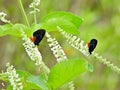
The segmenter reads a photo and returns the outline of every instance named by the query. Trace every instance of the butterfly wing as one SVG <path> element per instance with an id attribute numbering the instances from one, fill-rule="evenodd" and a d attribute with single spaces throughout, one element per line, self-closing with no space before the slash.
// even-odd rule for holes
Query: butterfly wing
<path id="1" fill-rule="evenodd" d="M 38 30 L 33 33 L 33 37 L 35 37 L 36 38 L 34 42 L 35 45 L 39 45 L 40 41 L 42 40 L 44 36 L 46 31 L 44 29 L 40 29 Z"/>

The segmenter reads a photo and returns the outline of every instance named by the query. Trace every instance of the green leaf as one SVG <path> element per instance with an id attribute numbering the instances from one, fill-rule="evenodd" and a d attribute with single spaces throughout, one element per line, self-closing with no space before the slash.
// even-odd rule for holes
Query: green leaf
<path id="1" fill-rule="evenodd" d="M 42 24 L 38 24 L 32 23 L 31 28 L 32 32 L 36 31 L 36 30 L 40 29 L 41 25 Z"/>
<path id="2" fill-rule="evenodd" d="M 17 70 L 17 74 L 18 73 L 20 78 L 24 78 L 25 80 L 30 76 L 32 75 L 28 72 L 23 70 Z"/>
<path id="3" fill-rule="evenodd" d="M 23 86 L 23 90 L 28 90 L 35 89 L 39 90 L 39 87 L 36 85 L 28 82 L 27 79 L 31 76 L 32 76 L 29 72 L 21 70 L 17 70 L 17 72 L 19 75 L 19 76 L 22 80 Z M 8 90 L 11 90 L 11 87 L 9 86 Z"/>
<path id="4" fill-rule="evenodd" d="M 53 12 L 47 15 L 42 19 L 41 23 L 36 25 L 34 24 L 32 24 L 31 28 L 29 28 L 23 24 L 18 24 L 20 23 L 12 25 L 10 24 L 0 25 L 0 36 L 9 35 L 17 36 L 19 37 L 23 36 L 21 34 L 21 30 L 23 30 L 28 36 L 29 38 L 33 33 L 33 32 L 41 28 L 42 28 L 49 32 L 52 31 L 53 31 L 57 30 L 57 26 L 61 27 L 64 30 L 69 33 L 78 35 L 79 33 L 78 29 L 82 22 L 82 19 L 75 15 L 71 13 L 67 12 Z"/>
<path id="5" fill-rule="evenodd" d="M 0 36 L 3 36 L 8 34 L 8 31 L 12 29 L 12 25 L 8 24 L 4 24 L 6 25 L 0 25 Z"/>
<path id="6" fill-rule="evenodd" d="M 76 26 L 78 28 L 79 28 L 83 20 L 83 19 L 69 12 L 65 12 L 61 11 L 62 12 L 58 11 L 60 12 L 53 12 L 48 14 L 47 16 L 43 17 L 42 22 L 47 22 L 51 19 L 59 19 L 66 20 L 70 22 Z"/>
<path id="7" fill-rule="evenodd" d="M 45 80 L 43 76 L 43 75 L 36 76 L 32 75 L 28 72 L 21 70 L 17 70 L 17 74 L 18 73 L 20 78 L 22 78 L 23 87 L 25 87 L 22 89 L 26 90 L 30 90 L 34 89 L 39 90 L 48 90 L 46 86 Z"/>
<path id="8" fill-rule="evenodd" d="M 6 90 L 13 90 L 12 86 L 10 85 L 8 85 Z"/>
<path id="9" fill-rule="evenodd" d="M 32 75 L 27 78 L 27 83 L 34 85 L 40 89 L 38 90 L 48 90 L 46 84 L 46 82 L 43 76 L 44 75 L 34 76 Z M 34 89 L 34 88 L 33 87 L 33 89 Z"/>
<path id="10" fill-rule="evenodd" d="M 81 59 L 77 59 L 64 61 L 56 64 L 56 65 L 52 67 L 51 71 L 48 77 L 48 81 L 47 82 L 49 87 L 53 89 L 56 89 L 67 82 L 69 82 L 70 81 L 78 75 L 82 74 L 84 72 L 89 70 L 88 64 L 89 65 L 87 61 L 82 58 Z"/>
<path id="11" fill-rule="evenodd" d="M 22 30 L 29 36 L 31 36 L 32 32 L 32 30 L 26 26 L 22 24 L 16 24 L 14 25 L 13 25 L 12 29 L 9 33 L 9 35 L 11 35 L 21 37 L 22 35 L 21 34 L 21 30 Z"/>
<path id="12" fill-rule="evenodd" d="M 23 90 L 43 90 L 36 85 L 37 84 L 30 83 L 28 82 L 26 86 L 23 87 Z"/>
<path id="13" fill-rule="evenodd" d="M 73 34 L 77 34 L 78 35 L 79 34 L 78 29 L 82 22 L 82 19 L 75 15 L 71 13 L 67 12 L 53 12 L 49 14 L 44 17 L 41 21 L 41 28 L 46 29 L 48 32 L 57 30 L 57 28 L 55 27 L 59 26 L 60 27 L 67 32 Z"/>
<path id="14" fill-rule="evenodd" d="M 26 87 L 25 85 L 23 88 L 23 90 L 42 90 L 34 84 L 28 83 Z M 7 88 L 7 90 L 13 90 L 13 87 L 10 85 L 8 85 Z"/>
<path id="15" fill-rule="evenodd" d="M 29 36 L 31 36 L 32 32 L 32 30 L 26 26 L 22 24 L 16 24 L 12 25 L 10 24 L 6 24 L 4 25 L 0 25 L 0 36 L 9 35 L 21 37 L 22 35 L 21 34 L 21 30 L 22 30 Z"/>
<path id="16" fill-rule="evenodd" d="M 53 31 L 57 30 L 57 26 L 58 26 L 67 32 L 73 34 L 78 35 L 79 33 L 77 28 L 70 22 L 66 20 L 57 19 L 55 20 L 51 20 L 51 22 L 47 22 L 43 24 L 42 24 L 41 28 L 42 28 L 49 32 L 52 31 Z"/>

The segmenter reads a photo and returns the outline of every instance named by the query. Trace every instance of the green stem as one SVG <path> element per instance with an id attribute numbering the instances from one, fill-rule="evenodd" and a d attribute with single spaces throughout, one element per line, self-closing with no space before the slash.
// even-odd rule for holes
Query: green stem
<path id="1" fill-rule="evenodd" d="M 18 0 L 18 3 L 22 14 L 25 20 L 28 27 L 30 27 L 30 25 L 26 15 L 25 11 L 23 7 L 22 1 L 20 0 Z"/>

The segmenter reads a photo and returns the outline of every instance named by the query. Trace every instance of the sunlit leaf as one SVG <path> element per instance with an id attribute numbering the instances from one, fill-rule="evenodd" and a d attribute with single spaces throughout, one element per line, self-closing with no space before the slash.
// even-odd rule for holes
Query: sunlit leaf
<path id="1" fill-rule="evenodd" d="M 8 24 L 4 24 L 6 25 L 0 25 L 0 36 L 2 36 L 7 35 L 12 28 L 12 25 Z"/>
<path id="2" fill-rule="evenodd" d="M 65 12 L 55 12 L 51 13 L 45 16 L 41 21 L 41 28 L 45 29 L 49 32 L 50 31 L 54 31 L 58 29 L 55 27 L 59 26 L 60 27 L 67 32 L 73 34 L 77 34 L 78 35 L 79 34 L 78 29 L 82 22 L 82 19 L 75 15 L 71 13 Z"/>
<path id="3" fill-rule="evenodd" d="M 6 24 L 4 25 L 0 25 L 0 36 L 9 35 L 21 37 L 22 35 L 21 36 L 21 31 L 24 31 L 29 37 L 31 35 L 32 31 L 31 29 L 26 26 L 22 24 L 16 24 L 12 25 L 10 24 Z"/>
<path id="4" fill-rule="evenodd" d="M 32 89 L 39 90 L 48 90 L 46 85 L 45 80 L 43 76 L 43 75 L 36 76 L 32 75 L 28 72 L 21 70 L 17 70 L 17 72 L 19 75 L 19 76 L 22 80 L 23 86 L 24 88 L 22 89 L 27 90 L 34 90 Z M 10 86 L 9 88 L 11 88 Z M 9 90 L 9 89 L 8 88 L 8 90 Z"/>
<path id="5" fill-rule="evenodd" d="M 78 35 L 79 33 L 78 29 L 70 22 L 66 20 L 62 19 L 51 19 L 50 21 L 42 24 L 41 28 L 42 28 L 49 32 L 52 31 L 56 31 L 57 30 L 57 26 L 58 26 L 64 30 L 69 33 Z"/>
<path id="6" fill-rule="evenodd" d="M 60 11 L 58 12 L 54 12 L 50 13 L 44 17 L 43 16 L 42 22 L 47 22 L 51 19 L 59 19 L 66 20 L 70 22 L 74 25 L 77 27 L 75 28 L 79 28 L 83 20 L 83 19 L 69 12 Z"/>
<path id="7" fill-rule="evenodd" d="M 54 66 L 53 67 L 51 70 L 51 71 L 48 77 L 48 84 L 50 88 L 55 89 L 56 89 L 67 82 L 69 82 L 70 81 L 78 75 L 82 74 L 84 72 L 89 70 L 88 64 L 89 65 L 87 61 L 82 58 L 81 59 L 77 59 L 69 60 L 58 63 Z"/>
<path id="8" fill-rule="evenodd" d="M 34 22 L 31 26 L 31 28 L 29 28 L 23 24 L 18 24 L 20 23 L 12 25 L 10 24 L 0 25 L 0 36 L 9 35 L 11 35 L 20 37 L 22 36 L 21 34 L 22 29 L 28 36 L 29 37 L 31 36 L 33 32 L 41 28 L 42 29 L 44 29 L 49 32 L 52 31 L 53 31 L 57 30 L 57 26 L 61 27 L 64 30 L 69 33 L 78 35 L 79 33 L 78 29 L 82 22 L 82 19 L 75 15 L 71 13 L 67 12 L 53 12 L 49 14 L 44 17 L 43 18 L 40 23 L 41 24 L 34 24 Z"/>
<path id="9" fill-rule="evenodd" d="M 29 83 L 37 86 L 38 88 L 39 86 L 39 90 L 41 89 L 42 90 L 48 90 L 45 82 L 46 82 L 43 76 L 43 75 L 38 76 L 34 76 L 32 75 L 27 78 L 27 83 Z"/>

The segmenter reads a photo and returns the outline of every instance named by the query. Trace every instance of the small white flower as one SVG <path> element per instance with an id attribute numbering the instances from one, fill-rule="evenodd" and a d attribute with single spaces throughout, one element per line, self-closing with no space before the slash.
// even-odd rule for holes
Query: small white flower
<path id="1" fill-rule="evenodd" d="M 64 31 L 58 26 L 57 27 L 60 32 L 67 40 L 66 40 L 70 45 L 78 50 L 86 56 L 89 56 L 88 48 L 87 45 L 84 45 L 84 41 L 79 38 L 78 37 L 71 34 L 69 34 Z"/>
<path id="2" fill-rule="evenodd" d="M 48 43 L 49 41 L 49 48 L 50 46 L 52 53 L 53 51 L 53 54 L 56 58 L 58 62 L 62 61 L 63 60 L 67 60 L 67 58 L 62 48 L 54 37 L 53 39 L 50 34 L 46 33 L 47 41 Z"/>
<path id="3" fill-rule="evenodd" d="M 11 63 L 7 63 L 6 66 L 7 66 L 7 70 L 6 74 L 8 75 L 9 80 L 11 84 L 12 87 L 13 85 L 13 90 L 22 90 L 23 88 L 22 82 L 20 77 L 19 79 L 19 76 L 16 72 L 15 68 L 13 67 L 14 66 L 9 64 Z"/>
<path id="4" fill-rule="evenodd" d="M 40 0 L 33 0 L 33 2 L 29 5 L 30 9 L 32 6 L 32 8 L 36 7 L 40 4 Z"/>
<path id="5" fill-rule="evenodd" d="M 0 12 L 0 20 L 5 23 L 10 23 L 10 21 L 6 19 L 5 18 L 7 14 L 3 12 Z"/>
<path id="6" fill-rule="evenodd" d="M 101 62 L 109 67 L 114 71 L 115 71 L 120 74 L 120 68 L 116 66 L 112 63 L 106 59 L 94 52 L 92 54 L 93 58 L 94 57 Z"/>
<path id="7" fill-rule="evenodd" d="M 40 11 L 37 7 L 39 6 L 40 2 L 40 0 L 33 0 L 33 2 L 28 6 L 31 8 L 33 8 L 33 11 L 30 11 L 30 15 L 32 13 L 35 13 Z"/>

